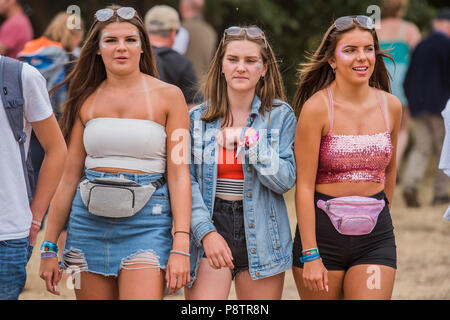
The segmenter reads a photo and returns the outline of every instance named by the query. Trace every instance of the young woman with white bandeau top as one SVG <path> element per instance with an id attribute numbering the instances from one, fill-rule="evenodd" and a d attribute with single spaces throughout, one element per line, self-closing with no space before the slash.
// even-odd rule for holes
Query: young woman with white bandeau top
<path id="1" fill-rule="evenodd" d="M 46 283 L 47 290 L 54 294 L 59 294 L 57 287 L 61 274 L 54 252 L 58 250 L 55 243 L 66 220 L 69 219 L 67 240 L 62 259 L 62 266 L 75 278 L 75 292 L 77 299 L 163 299 L 165 287 L 172 294 L 189 282 L 189 252 L 191 203 L 190 180 L 188 163 L 171 156 L 173 148 L 188 146 L 190 140 L 181 137 L 171 138 L 176 130 L 189 130 L 188 108 L 180 89 L 156 79 L 157 74 L 149 40 L 142 20 L 133 8 L 112 6 L 97 11 L 76 66 L 67 79 L 70 83 L 67 99 L 61 121 L 62 129 L 69 146 L 64 173 L 56 194 L 51 203 L 45 241 L 41 248 L 41 265 L 40 274 Z M 129 216 L 114 217 L 109 215 L 114 211 L 115 193 L 94 194 L 94 188 L 90 189 L 89 200 L 86 204 L 82 187 L 105 179 L 109 181 L 116 179 L 137 186 L 133 201 L 138 201 L 139 190 L 149 190 L 152 184 L 154 191 L 141 209 Z M 97 209 L 91 206 L 102 196 L 107 198 Z M 110 184 L 105 190 L 117 190 Z M 117 206 L 124 205 L 125 201 L 118 201 Z"/>

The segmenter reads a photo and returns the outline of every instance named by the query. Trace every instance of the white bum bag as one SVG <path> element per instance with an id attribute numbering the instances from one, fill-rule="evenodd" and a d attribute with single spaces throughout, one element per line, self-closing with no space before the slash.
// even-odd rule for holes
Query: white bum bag
<path id="1" fill-rule="evenodd" d="M 143 208 L 157 189 L 165 184 L 166 181 L 165 176 L 147 185 L 141 185 L 129 179 L 114 177 L 107 177 L 105 178 L 97 178 L 91 181 L 87 179 L 80 182 L 80 193 L 83 202 L 89 212 L 97 216 L 113 218 L 123 218 L 132 216 Z"/>

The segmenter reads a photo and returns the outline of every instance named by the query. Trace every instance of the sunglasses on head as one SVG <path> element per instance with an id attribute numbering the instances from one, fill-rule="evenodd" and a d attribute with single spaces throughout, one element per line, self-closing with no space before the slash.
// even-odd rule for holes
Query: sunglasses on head
<path id="1" fill-rule="evenodd" d="M 96 19 L 101 22 L 104 22 L 110 19 L 114 14 L 116 12 L 118 16 L 124 19 L 128 20 L 132 19 L 135 15 L 136 14 L 136 10 L 134 8 L 130 7 L 122 7 L 120 8 L 115 10 L 110 8 L 101 9 L 96 12 L 95 15 Z"/>
<path id="2" fill-rule="evenodd" d="M 375 26 L 371 18 L 366 16 L 360 15 L 356 16 L 347 16 L 341 17 L 335 20 L 334 25 L 336 29 L 340 31 L 348 29 L 356 23 L 366 29 L 372 30 Z"/>
<path id="3" fill-rule="evenodd" d="M 264 40 L 265 45 L 267 48 L 267 41 L 266 41 L 264 33 L 260 28 L 256 27 L 252 27 L 244 28 L 236 26 L 234 26 L 227 28 L 224 32 L 224 36 L 222 41 L 223 43 L 227 35 L 228 36 L 240 36 L 246 33 L 248 38 L 252 39 L 256 39 L 260 38 Z"/>

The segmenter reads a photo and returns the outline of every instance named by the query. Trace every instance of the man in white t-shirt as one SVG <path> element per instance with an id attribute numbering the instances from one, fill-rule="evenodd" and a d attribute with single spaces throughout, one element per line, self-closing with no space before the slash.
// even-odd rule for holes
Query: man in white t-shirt
<path id="1" fill-rule="evenodd" d="M 63 169 L 67 149 L 61 132 L 55 117 L 50 103 L 45 80 L 37 69 L 27 64 L 23 64 L 22 79 L 24 102 L 24 130 L 27 136 L 25 147 L 25 155 L 28 151 L 31 131 L 33 129 L 45 152 L 45 157 L 40 172 L 32 202 L 29 204 L 19 145 L 15 139 L 7 117 L 3 103 L 0 98 L 0 300 L 17 299 L 25 284 L 26 278 L 26 265 L 31 255 L 32 248 L 35 244 L 41 221 L 59 182 Z"/>

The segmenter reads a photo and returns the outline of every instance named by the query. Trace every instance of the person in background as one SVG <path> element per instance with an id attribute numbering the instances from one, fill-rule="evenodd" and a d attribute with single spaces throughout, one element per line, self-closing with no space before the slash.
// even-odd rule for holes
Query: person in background
<path id="1" fill-rule="evenodd" d="M 407 11 L 408 0 L 384 0 L 382 4 L 382 13 L 381 28 L 376 31 L 380 42 L 380 49 L 387 50 L 391 54 L 394 61 L 387 59 L 384 60 L 386 66 L 391 77 L 390 83 L 392 92 L 401 102 L 403 107 L 401 126 L 399 131 L 397 153 L 396 159 L 397 163 L 397 169 L 399 168 L 405 151 L 407 147 L 409 138 L 409 121 L 410 115 L 408 107 L 408 102 L 404 93 L 403 87 L 403 83 L 408 67 L 410 58 L 410 54 L 420 40 L 421 36 L 418 27 L 414 24 L 403 19 Z"/>
<path id="2" fill-rule="evenodd" d="M 439 164 L 439 169 L 443 170 L 446 175 L 450 177 L 450 99 L 449 99 L 444 110 L 442 112 L 442 116 L 444 120 L 445 128 L 445 136 Z M 446 220 L 450 221 L 450 206 L 449 206 L 443 216 Z"/>
<path id="3" fill-rule="evenodd" d="M 418 198 L 418 186 L 425 174 L 430 159 L 434 152 L 439 155 L 441 151 L 445 132 L 444 122 L 441 115 L 447 101 L 450 97 L 450 8 L 445 8 L 440 10 L 433 20 L 433 31 L 417 45 L 411 57 L 410 65 L 404 81 L 404 88 L 411 113 L 413 125 L 412 129 L 413 143 L 407 159 L 402 181 L 404 199 L 408 207 L 417 207 L 421 205 Z M 434 165 L 434 179 L 432 204 L 437 205 L 449 202 L 449 179 L 441 170 L 437 170 Z"/>
<path id="4" fill-rule="evenodd" d="M 33 28 L 28 18 L 24 12 L 20 0 L 0 0 L 0 15 L 6 17 L 6 19 L 0 28 L 0 54 L 17 59 L 17 54 L 22 50 L 26 42 L 29 41 L 33 38 Z"/>
<path id="5" fill-rule="evenodd" d="M 189 34 L 187 47 L 185 55 L 193 64 L 198 81 L 202 82 L 208 70 L 216 48 L 217 42 L 217 34 L 213 27 L 205 21 L 202 15 L 205 3 L 205 0 L 180 0 L 179 9 L 182 19 L 182 26 L 187 30 Z"/>
<path id="6" fill-rule="evenodd" d="M 192 107 L 200 100 L 196 97 L 198 89 L 198 86 L 194 68 L 188 58 L 180 54 L 171 48 L 174 42 L 175 37 L 180 27 L 180 22 L 178 13 L 174 8 L 164 5 L 158 5 L 150 9 L 145 16 L 145 23 L 155 57 L 159 76 L 161 80 L 174 85 L 180 88 L 185 98 L 188 108 Z"/>

